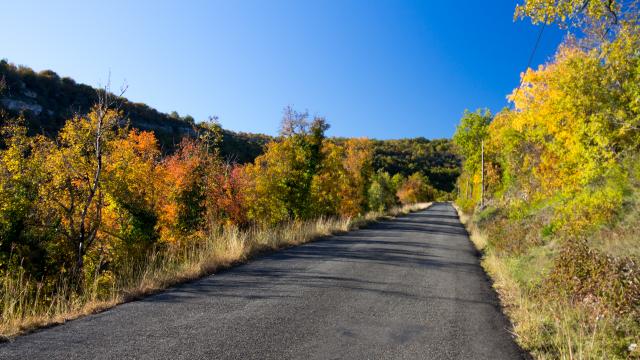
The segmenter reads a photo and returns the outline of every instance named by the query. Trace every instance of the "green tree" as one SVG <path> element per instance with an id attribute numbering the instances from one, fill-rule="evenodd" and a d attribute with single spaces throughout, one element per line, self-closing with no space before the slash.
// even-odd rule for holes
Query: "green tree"
<path id="1" fill-rule="evenodd" d="M 378 171 L 373 177 L 368 192 L 368 205 L 370 210 L 375 211 L 385 211 L 395 206 L 398 202 L 396 195 L 396 190 L 391 176 L 387 172 Z"/>
<path id="2" fill-rule="evenodd" d="M 250 205 L 250 218 L 259 222 L 276 223 L 292 219 L 307 219 L 314 214 L 313 193 L 314 177 L 321 172 L 325 154 L 323 150 L 325 142 L 325 132 L 329 126 L 323 118 L 316 118 L 310 123 L 308 119 L 308 112 L 300 113 L 286 107 L 281 126 L 281 136 L 280 141 L 268 143 L 265 153 L 257 158 L 253 164 L 246 167 L 245 171 L 251 183 L 247 200 Z M 335 159 L 335 154 L 330 155 Z"/>
<path id="3" fill-rule="evenodd" d="M 459 153 L 463 159 L 463 172 L 461 176 L 458 180 L 458 188 L 462 197 L 472 202 L 464 207 L 472 206 L 474 195 L 477 197 L 478 191 L 474 191 L 479 182 L 482 186 L 482 174 L 478 177 L 477 175 L 483 165 L 483 156 L 484 142 L 487 138 L 489 125 L 492 120 L 492 116 L 489 110 L 483 110 L 479 109 L 474 112 L 466 110 L 453 136 L 453 141 Z M 482 194 L 482 188 L 479 193 Z"/>
<path id="4" fill-rule="evenodd" d="M 39 203 L 38 191 L 44 180 L 42 157 L 33 155 L 39 148 L 51 143 L 43 136 L 28 137 L 26 128 L 22 119 L 8 119 L 0 131 L 1 138 L 0 143 L 0 270 L 10 270 L 20 265 L 27 270 L 29 274 L 39 277 L 46 275 L 47 263 L 47 246 L 51 233 L 36 225 L 43 220 L 37 217 L 37 207 L 43 205 Z M 54 264 L 49 270 L 55 272 L 56 268 Z"/>
<path id="5" fill-rule="evenodd" d="M 474 169 L 480 166 L 480 162 L 482 153 L 482 142 L 488 137 L 488 127 L 492 120 L 492 116 L 489 110 L 481 110 L 479 109 L 474 112 L 466 110 L 453 136 L 453 140 L 459 152 L 463 157 L 465 161 L 465 166 L 470 167 Z"/>
<path id="6" fill-rule="evenodd" d="M 308 218 L 311 213 L 311 187 L 314 175 L 317 173 L 323 159 L 322 146 L 325 136 L 325 132 L 329 127 L 324 118 L 315 117 L 312 122 L 308 122 L 308 113 L 299 113 L 286 107 L 280 132 L 291 145 L 291 150 L 295 153 L 289 156 L 292 176 L 284 179 L 284 199 L 290 218 L 301 219 Z"/>

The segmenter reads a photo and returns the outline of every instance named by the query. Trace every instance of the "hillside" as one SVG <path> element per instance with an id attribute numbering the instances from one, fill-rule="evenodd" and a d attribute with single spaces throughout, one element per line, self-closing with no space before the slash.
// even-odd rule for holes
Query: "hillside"
<path id="1" fill-rule="evenodd" d="M 14 116 L 21 112 L 26 119 L 31 133 L 43 133 L 49 136 L 55 135 L 67 120 L 75 114 L 83 114 L 88 112 L 97 99 L 97 89 L 87 85 L 77 83 L 69 77 L 61 77 L 52 70 L 37 72 L 28 67 L 15 65 L 5 60 L 0 60 L 0 78 L 4 81 L 5 89 L 0 95 L 0 106 Z M 374 170 L 381 170 L 393 174 L 399 173 L 406 176 L 419 172 L 428 177 L 432 185 L 438 190 L 450 192 L 454 189 L 456 180 L 460 172 L 460 160 L 453 150 L 451 141 L 447 139 L 430 140 L 420 137 L 412 139 L 390 140 L 374 140 Z M 153 131 L 164 153 L 171 153 L 183 137 L 193 135 L 198 125 L 190 115 L 181 116 L 174 112 L 170 114 L 163 113 L 143 103 L 134 103 L 122 97 L 122 109 L 131 121 L 130 125 L 135 128 Z M 264 146 L 274 138 L 268 135 L 237 132 L 223 129 L 222 156 L 227 159 L 242 164 L 251 162 L 264 151 Z M 335 139 L 342 142 L 346 139 Z"/>
<path id="2" fill-rule="evenodd" d="M 0 79 L 4 80 L 5 90 L 0 95 L 0 106 L 12 114 L 23 113 L 32 133 L 43 133 L 49 136 L 55 135 L 67 120 L 75 114 L 83 114 L 88 112 L 97 99 L 97 90 L 91 86 L 77 83 L 69 77 L 61 77 L 52 70 L 37 72 L 28 67 L 11 64 L 5 60 L 0 60 Z M 143 130 L 150 130 L 154 132 L 164 152 L 171 152 L 184 136 L 193 136 L 197 125 L 191 115 L 180 116 L 176 113 L 168 114 L 160 112 L 143 103 L 134 103 L 122 97 L 122 109 L 131 121 L 131 126 Z M 223 129 L 223 141 L 222 152 L 224 156 L 240 163 L 250 162 L 261 153 L 265 144 L 272 139 L 269 135 L 241 133 Z"/>
<path id="3" fill-rule="evenodd" d="M 374 160 L 373 165 L 375 169 L 380 169 L 393 174 L 398 173 L 408 176 L 415 172 L 419 172 L 425 175 L 436 189 L 448 192 L 454 191 L 456 180 L 460 173 L 460 159 L 454 150 L 452 142 L 448 139 L 438 139 L 430 140 L 420 137 L 412 139 L 386 140 L 374 140 Z"/>

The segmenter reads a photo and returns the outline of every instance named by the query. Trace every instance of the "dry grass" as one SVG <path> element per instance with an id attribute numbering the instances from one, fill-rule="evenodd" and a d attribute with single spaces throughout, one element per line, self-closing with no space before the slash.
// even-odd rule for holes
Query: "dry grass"
<path id="1" fill-rule="evenodd" d="M 632 205 L 625 211 L 622 219 L 614 227 L 605 227 L 596 232 L 591 238 L 591 246 L 608 254 L 617 257 L 632 257 L 636 259 L 640 259 L 640 236 L 638 236 L 638 230 L 640 227 L 640 199 L 636 198 Z"/>
<path id="2" fill-rule="evenodd" d="M 628 337 L 621 333 L 622 328 L 633 329 L 633 320 L 615 317 L 596 312 L 589 304 L 569 303 L 552 296 L 535 295 L 522 288 L 512 275 L 513 271 L 507 262 L 490 253 L 484 260 L 484 267 L 495 281 L 494 286 L 499 294 L 507 314 L 513 323 L 515 336 L 519 344 L 528 351 L 537 359 L 615 359 L 636 358 L 640 355 L 637 351 L 629 352 L 628 348 L 638 340 L 632 336 Z M 627 324 L 620 323 L 629 320 Z"/>
<path id="3" fill-rule="evenodd" d="M 488 243 L 485 235 L 480 232 L 475 223 L 471 222 L 471 217 L 465 213 L 453 202 L 453 205 L 457 212 L 461 222 L 464 224 L 467 231 L 471 240 L 477 249 L 482 252 L 486 249 Z"/>
<path id="4" fill-rule="evenodd" d="M 370 213 L 363 217 L 351 219 L 331 218 L 321 218 L 311 221 L 296 221 L 275 228 L 242 230 L 232 227 L 206 237 L 181 249 L 151 253 L 143 263 L 134 263 L 123 267 L 126 271 L 113 278 L 97 277 L 95 281 L 86 284 L 80 295 L 69 290 L 63 278 L 54 293 L 44 294 L 41 285 L 25 277 L 24 273 L 8 274 L 0 279 L 0 316 L 0 336 L 6 339 L 35 329 L 61 323 L 89 314 L 105 310 L 118 304 L 158 292 L 179 283 L 196 279 L 245 261 L 261 253 L 306 243 L 324 236 L 353 230 L 373 222 L 427 208 L 431 203 L 422 203 L 395 208 L 386 213 Z"/>
<path id="5" fill-rule="evenodd" d="M 504 311 L 511 320 L 516 341 L 536 359 L 631 359 L 640 358 L 640 352 L 636 350 L 629 351 L 638 340 L 637 328 L 632 319 L 615 318 L 594 312 L 588 304 L 571 304 L 555 298 L 552 294 L 542 294 L 532 291 L 522 284 L 519 278 L 533 278 L 540 275 L 534 273 L 535 266 L 530 269 L 522 269 L 522 263 L 517 260 L 522 258 L 501 258 L 487 248 L 487 238 L 471 219 L 456 207 L 462 221 L 465 225 L 475 246 L 483 253 L 482 266 L 492 279 L 494 288 L 498 292 Z M 545 248 L 538 248 L 537 257 L 528 261 L 545 263 L 541 257 L 549 256 Z M 627 335 L 621 334 L 621 329 L 627 329 Z M 627 320 L 630 323 L 620 323 Z"/>

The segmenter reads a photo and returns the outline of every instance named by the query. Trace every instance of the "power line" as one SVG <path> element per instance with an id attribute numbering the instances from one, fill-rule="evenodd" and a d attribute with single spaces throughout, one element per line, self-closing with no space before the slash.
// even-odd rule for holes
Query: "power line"
<path id="1" fill-rule="evenodd" d="M 532 51 L 529 57 L 527 65 L 525 71 L 529 69 L 530 68 L 537 50 L 541 41 L 546 25 L 546 24 L 547 23 L 543 22 L 538 34 L 537 38 Z M 514 95 L 514 99 L 516 98 L 523 84 L 524 79 L 524 75 L 520 80 L 519 86 L 518 86 Z"/>

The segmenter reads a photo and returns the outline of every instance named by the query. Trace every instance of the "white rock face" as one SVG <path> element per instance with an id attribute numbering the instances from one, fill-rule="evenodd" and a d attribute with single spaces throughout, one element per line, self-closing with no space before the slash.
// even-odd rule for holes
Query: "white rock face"
<path id="1" fill-rule="evenodd" d="M 23 101 L 11 99 L 3 98 L 5 99 L 0 99 L 0 103 L 9 110 L 16 111 L 28 110 L 32 112 L 36 115 L 39 115 L 43 109 L 41 105 L 37 104 L 28 103 Z"/>
<path id="2" fill-rule="evenodd" d="M 23 93 L 26 96 L 34 99 L 38 96 L 37 95 L 34 91 L 28 90 L 24 90 Z"/>

